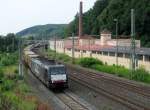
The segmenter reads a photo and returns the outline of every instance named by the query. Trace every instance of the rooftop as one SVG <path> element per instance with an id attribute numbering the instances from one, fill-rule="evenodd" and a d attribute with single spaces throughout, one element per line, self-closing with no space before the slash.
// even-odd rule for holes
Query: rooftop
<path id="1" fill-rule="evenodd" d="M 141 55 L 150 55 L 150 48 L 136 48 L 135 51 L 136 54 Z M 132 49 L 128 47 L 118 47 L 118 52 L 121 53 L 131 53 L 132 51 Z M 116 52 L 117 51 L 117 47 L 113 47 L 109 48 L 103 48 L 98 51 L 112 52 Z"/>
<path id="2" fill-rule="evenodd" d="M 92 51 L 96 51 L 111 52 L 117 52 L 117 47 L 113 46 L 105 45 L 101 46 L 103 45 L 94 45 L 88 46 L 90 45 L 85 45 L 83 46 L 75 46 L 75 49 L 81 50 L 85 50 L 89 51 L 88 50 Z M 150 55 L 150 48 L 136 48 L 135 51 L 136 54 L 143 55 Z M 118 48 L 118 52 L 121 53 L 131 53 L 132 51 L 133 50 L 129 47 L 127 47 L 119 46 Z M 72 45 L 69 45 L 67 46 L 64 47 L 70 49 L 72 48 Z"/>

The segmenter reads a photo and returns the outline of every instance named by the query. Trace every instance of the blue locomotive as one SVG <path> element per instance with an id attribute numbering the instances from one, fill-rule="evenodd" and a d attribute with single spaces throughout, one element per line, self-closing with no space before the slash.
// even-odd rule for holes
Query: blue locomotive
<path id="1" fill-rule="evenodd" d="M 40 56 L 33 52 L 30 48 L 26 48 L 24 51 L 24 59 L 26 63 L 31 70 L 33 74 L 47 86 L 47 87 L 52 88 L 68 88 L 68 80 L 67 73 L 65 65 L 55 62 L 55 60 L 49 60 L 45 58 L 40 57 Z"/>

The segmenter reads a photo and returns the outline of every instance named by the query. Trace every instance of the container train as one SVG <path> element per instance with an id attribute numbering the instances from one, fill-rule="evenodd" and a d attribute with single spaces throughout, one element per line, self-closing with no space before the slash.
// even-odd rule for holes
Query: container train
<path id="1" fill-rule="evenodd" d="M 33 53 L 33 48 L 34 50 L 35 46 L 31 45 L 29 46 L 28 47 L 24 49 L 24 53 L 23 55 L 25 63 L 26 63 L 34 75 L 40 80 L 49 88 L 68 88 L 68 80 L 67 73 L 65 65 L 64 65 L 60 63 L 55 62 L 55 60 L 49 60 L 45 58 L 40 57 L 39 55 L 34 52 Z"/>

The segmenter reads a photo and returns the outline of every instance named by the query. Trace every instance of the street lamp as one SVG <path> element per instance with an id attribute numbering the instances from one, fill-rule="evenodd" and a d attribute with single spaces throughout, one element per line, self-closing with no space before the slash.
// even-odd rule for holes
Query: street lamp
<path id="1" fill-rule="evenodd" d="M 114 19 L 114 20 L 116 24 L 116 49 L 117 47 L 116 56 L 116 64 L 118 67 L 118 19 Z"/>

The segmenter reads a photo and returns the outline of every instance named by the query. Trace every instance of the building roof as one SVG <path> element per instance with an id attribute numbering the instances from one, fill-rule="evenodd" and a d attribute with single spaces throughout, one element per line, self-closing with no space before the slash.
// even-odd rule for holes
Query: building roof
<path id="1" fill-rule="evenodd" d="M 136 48 L 135 51 L 136 54 L 141 55 L 150 55 L 150 48 Z M 118 52 L 121 53 L 131 53 L 133 50 L 129 47 L 118 47 Z M 98 51 L 111 52 L 117 52 L 117 47 L 112 47 L 110 48 L 103 48 Z"/>
<path id="2" fill-rule="evenodd" d="M 117 47 L 116 46 L 102 45 L 104 46 L 100 45 L 90 45 L 92 46 L 87 45 L 81 46 L 82 45 L 78 46 L 75 46 L 75 49 L 81 50 L 85 50 L 89 51 L 87 50 L 94 51 L 109 52 L 117 52 Z M 135 51 L 136 54 L 141 55 L 150 55 L 150 48 L 136 48 Z M 131 53 L 132 51 L 133 50 L 129 47 L 127 47 L 119 46 L 118 49 L 118 53 Z M 65 48 L 71 49 L 72 47 L 72 45 L 69 45 L 65 46 Z"/>
<path id="3" fill-rule="evenodd" d="M 79 39 L 79 37 L 77 36 L 73 36 L 75 37 L 67 37 L 66 39 L 72 40 L 74 38 L 75 39 Z"/>
<path id="4" fill-rule="evenodd" d="M 104 48 L 111 48 L 113 46 L 104 45 L 100 45 L 94 44 L 96 45 L 83 45 L 75 46 L 75 49 L 82 50 L 93 50 L 97 51 Z M 72 45 L 66 45 L 65 48 L 71 49 L 72 47 Z"/>
<path id="5" fill-rule="evenodd" d="M 94 39 L 92 36 L 88 35 L 83 35 L 85 36 L 81 36 L 80 39 Z"/>

